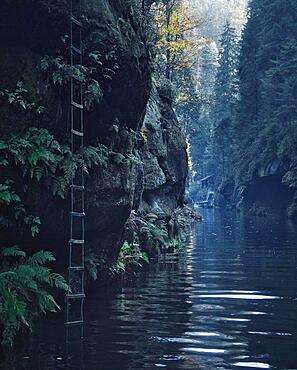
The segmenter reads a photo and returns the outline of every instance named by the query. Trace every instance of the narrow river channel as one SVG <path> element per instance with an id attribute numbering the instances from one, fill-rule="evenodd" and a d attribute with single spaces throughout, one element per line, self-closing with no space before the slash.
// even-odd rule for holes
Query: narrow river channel
<path id="1" fill-rule="evenodd" d="M 54 321 L 42 327 L 10 365 L 6 369 L 50 369 L 125 370 L 158 369 L 178 370 L 239 369 L 297 369 L 297 226 L 281 218 L 269 218 L 245 219 L 234 213 L 215 210 L 203 210 L 204 222 L 197 225 L 189 239 L 186 256 L 182 257 L 178 262 L 170 259 L 157 265 L 151 266 L 139 277 L 136 286 L 126 286 L 119 291 L 105 295 L 99 294 L 87 299 L 86 311 L 85 340 L 82 347 L 72 348 L 66 355 L 64 343 L 64 330 L 61 320 Z"/>

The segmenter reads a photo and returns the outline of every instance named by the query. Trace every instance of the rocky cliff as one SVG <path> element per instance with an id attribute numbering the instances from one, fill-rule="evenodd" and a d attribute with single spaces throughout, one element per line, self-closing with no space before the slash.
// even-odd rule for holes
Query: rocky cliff
<path id="1" fill-rule="evenodd" d="M 184 195 L 187 170 L 186 144 L 173 109 L 170 87 L 152 84 L 152 64 L 141 9 L 135 0 L 83 0 L 83 17 L 84 69 L 78 71 L 83 74 L 85 85 L 85 146 L 104 148 L 105 163 L 101 166 L 89 166 L 86 187 L 86 233 L 87 247 L 109 261 L 115 260 L 120 247 L 126 237 L 126 225 L 131 213 L 144 215 L 153 213 L 159 217 L 168 217 L 166 222 L 170 224 L 170 214 L 184 206 Z M 3 0 L 0 5 L 0 11 L 3 20 L 0 26 L 0 88 L 8 94 L 19 90 L 30 102 L 43 107 L 41 115 L 15 106 L 3 98 L 0 113 L 0 123 L 1 137 L 7 141 L 13 134 L 22 137 L 30 127 L 45 128 L 59 144 L 69 146 L 69 67 L 67 63 L 69 52 L 69 9 L 66 1 L 31 0 L 26 2 L 15 0 Z M 13 179 L 15 188 L 30 213 L 40 217 L 41 223 L 39 235 L 33 239 L 26 232 L 18 233 L 12 224 L 5 234 L 5 243 L 18 243 L 27 246 L 50 248 L 61 256 L 67 256 L 67 243 L 69 236 L 69 195 L 67 191 L 64 198 L 52 194 L 46 185 L 46 180 L 35 181 L 18 166 L 3 167 L 0 176 L 1 183 L 7 178 Z"/>

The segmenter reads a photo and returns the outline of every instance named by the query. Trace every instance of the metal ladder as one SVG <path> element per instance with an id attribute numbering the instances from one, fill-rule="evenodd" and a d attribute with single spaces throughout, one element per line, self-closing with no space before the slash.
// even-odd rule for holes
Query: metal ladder
<path id="1" fill-rule="evenodd" d="M 85 292 L 84 288 L 85 272 L 85 250 L 85 197 L 84 193 L 85 187 L 85 183 L 83 165 L 76 172 L 72 179 L 71 184 L 70 238 L 69 243 L 69 252 L 68 283 L 71 289 L 66 296 L 66 342 L 73 340 L 73 334 L 71 337 L 71 327 L 79 328 L 78 332 L 79 339 L 83 339 L 84 307 Z M 71 142 L 71 152 L 75 153 L 83 148 L 84 144 L 84 122 L 83 91 L 82 80 L 74 72 L 75 66 L 82 65 L 83 60 L 82 39 L 81 5 L 79 0 L 71 0 L 70 25 L 70 50 L 71 54 L 70 59 L 72 73 L 70 81 L 70 98 Z"/>

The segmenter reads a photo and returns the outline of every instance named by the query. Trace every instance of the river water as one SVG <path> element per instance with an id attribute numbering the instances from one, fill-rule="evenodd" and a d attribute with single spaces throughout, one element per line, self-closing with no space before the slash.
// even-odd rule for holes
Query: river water
<path id="1" fill-rule="evenodd" d="M 40 327 L 27 344 L 2 367 L 6 370 L 19 369 L 53 370 L 58 369 L 117 370 L 166 369 L 170 370 L 251 369 L 297 369 L 297 226 L 280 217 L 246 219 L 232 212 L 213 210 L 202 210 L 204 221 L 194 228 L 189 238 L 186 254 L 177 261 L 170 257 L 156 265 L 151 265 L 137 280 L 137 284 L 128 284 L 116 292 L 94 294 L 88 297 L 86 307 L 85 342 L 81 345 L 71 346 L 66 354 L 64 342 L 64 330 L 61 318 L 55 318 Z"/>

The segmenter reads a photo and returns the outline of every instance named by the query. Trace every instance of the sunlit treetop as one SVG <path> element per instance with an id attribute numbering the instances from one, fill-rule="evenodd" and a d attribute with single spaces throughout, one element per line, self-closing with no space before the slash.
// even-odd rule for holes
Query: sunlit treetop
<path id="1" fill-rule="evenodd" d="M 183 1 L 179 0 L 172 0 L 167 2 L 155 5 L 153 11 L 154 11 L 158 34 L 157 48 L 162 59 L 159 63 L 163 63 L 166 70 L 166 77 L 172 80 L 175 72 L 178 70 L 191 68 L 196 61 L 198 49 L 201 44 L 205 43 L 205 39 L 197 37 L 195 30 L 200 26 L 201 20 L 199 17 L 195 17 L 189 13 Z"/>

